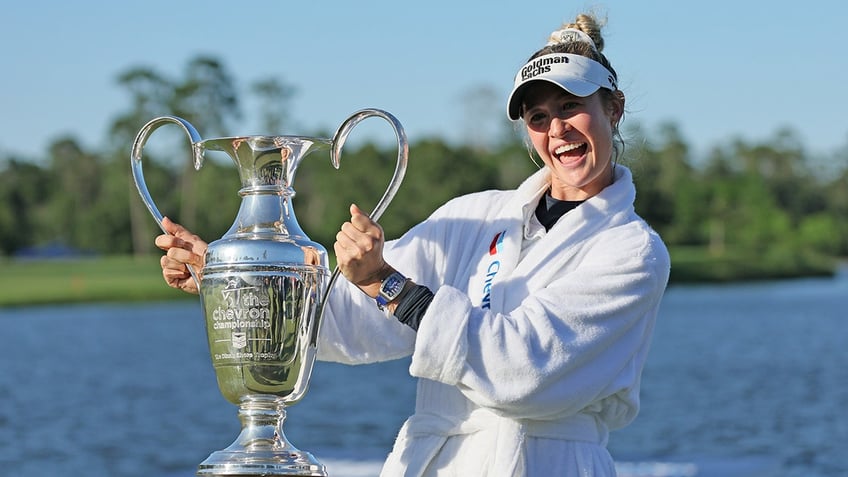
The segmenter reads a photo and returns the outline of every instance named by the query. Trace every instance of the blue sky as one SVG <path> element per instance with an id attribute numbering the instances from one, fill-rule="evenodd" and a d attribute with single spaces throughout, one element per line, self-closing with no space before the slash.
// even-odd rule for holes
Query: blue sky
<path id="1" fill-rule="evenodd" d="M 608 16 L 606 53 L 616 70 L 629 103 L 625 122 L 640 122 L 649 132 L 665 121 L 676 121 L 688 142 L 699 150 L 738 137 L 753 141 L 768 141 L 781 126 L 793 127 L 808 150 L 828 154 L 848 145 L 844 87 L 847 83 L 848 3 L 836 0 L 803 2 L 719 0 L 704 2 L 624 0 L 590 3 L 543 0 L 499 1 L 286 1 L 148 0 L 143 2 L 30 0 L 3 3 L 0 54 L 4 61 L 0 78 L 0 155 L 43 156 L 50 141 L 67 134 L 77 138 L 85 147 L 100 148 L 113 117 L 127 109 L 129 96 L 116 84 L 118 74 L 132 67 L 147 66 L 177 79 L 190 59 L 200 54 L 212 55 L 224 62 L 245 94 L 251 81 L 274 76 L 297 89 L 290 113 L 300 130 L 283 132 L 290 134 L 333 129 L 348 115 L 363 107 L 380 107 L 398 115 L 412 141 L 434 135 L 453 140 L 492 124 L 492 118 L 471 118 L 463 100 L 468 92 L 481 87 L 493 88 L 499 100 L 492 107 L 499 122 L 515 71 L 533 51 L 542 46 L 549 32 L 588 7 L 597 7 Z M 231 134 L 266 133 L 246 119 Z"/>

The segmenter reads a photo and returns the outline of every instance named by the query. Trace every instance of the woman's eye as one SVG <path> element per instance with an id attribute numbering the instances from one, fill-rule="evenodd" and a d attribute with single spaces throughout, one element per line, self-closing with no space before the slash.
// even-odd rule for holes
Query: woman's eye
<path id="1" fill-rule="evenodd" d="M 546 115 L 539 113 L 535 114 L 530 115 L 530 122 L 535 123 L 539 123 L 543 121 Z"/>

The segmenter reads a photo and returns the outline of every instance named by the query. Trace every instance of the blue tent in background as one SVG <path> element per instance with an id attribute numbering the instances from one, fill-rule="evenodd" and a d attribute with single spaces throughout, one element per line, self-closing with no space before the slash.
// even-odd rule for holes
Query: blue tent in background
<path id="1" fill-rule="evenodd" d="M 81 250 L 60 242 L 50 242 L 52 243 L 22 248 L 15 252 L 13 256 L 17 259 L 57 259 L 76 258 L 91 257 L 95 255 L 93 252 Z"/>

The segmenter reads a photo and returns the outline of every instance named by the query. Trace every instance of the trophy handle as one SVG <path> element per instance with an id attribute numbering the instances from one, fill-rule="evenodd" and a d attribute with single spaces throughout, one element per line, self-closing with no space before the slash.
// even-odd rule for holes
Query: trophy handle
<path id="1" fill-rule="evenodd" d="M 175 123 L 180 125 L 188 135 L 191 142 L 195 169 L 199 171 L 203 162 L 203 151 L 199 144 L 201 137 L 194 127 L 187 120 L 174 116 L 163 116 L 152 119 L 141 128 L 134 141 L 132 148 L 131 161 L 133 179 L 144 203 L 163 232 L 167 233 L 162 225 L 163 216 L 154 202 L 144 181 L 142 166 L 142 150 L 151 134 L 160 127 L 168 123 Z"/>
<path id="2" fill-rule="evenodd" d="M 392 125 L 397 138 L 398 150 L 397 160 L 393 176 L 384 194 L 370 215 L 372 220 L 377 221 L 393 199 L 401 183 L 406 171 L 408 155 L 408 145 L 405 132 L 401 124 L 395 116 L 385 111 L 377 109 L 364 109 L 355 113 L 340 125 L 332 140 L 331 159 L 334 167 L 339 168 L 342 148 L 348 136 L 354 127 L 364 119 L 375 116 L 383 118 Z"/>
<path id="3" fill-rule="evenodd" d="M 141 128 L 133 143 L 131 157 L 131 167 L 134 182 L 143 201 L 162 231 L 168 233 L 162 224 L 163 216 L 154 202 L 144 181 L 142 166 L 142 154 L 143 148 L 151 134 L 160 127 L 168 123 L 175 123 L 180 125 L 187 134 L 191 142 L 194 166 L 196 170 L 200 169 L 204 160 L 203 149 L 199 144 L 202 140 L 198 132 L 187 120 L 174 116 L 163 116 L 152 119 Z M 199 280 L 193 269 L 188 265 L 189 271 L 199 286 Z"/>
<path id="4" fill-rule="evenodd" d="M 377 109 L 363 109 L 353 114 L 340 125 L 333 138 L 330 155 L 333 166 L 338 169 L 340 165 L 341 151 L 344 144 L 352 129 L 364 119 L 375 116 L 383 118 L 390 123 L 394 130 L 397 138 L 398 152 L 395 170 L 386 190 L 371 213 L 370 218 L 375 221 L 379 219 L 396 194 L 406 172 L 408 157 L 408 143 L 404 128 L 395 116 L 383 110 Z M 332 274 L 324 296 L 319 308 L 319 320 L 323 315 L 331 290 L 335 284 L 340 270 L 337 265 Z M 320 327 L 320 323 L 312 328 L 311 345 L 317 345 L 317 335 Z"/>

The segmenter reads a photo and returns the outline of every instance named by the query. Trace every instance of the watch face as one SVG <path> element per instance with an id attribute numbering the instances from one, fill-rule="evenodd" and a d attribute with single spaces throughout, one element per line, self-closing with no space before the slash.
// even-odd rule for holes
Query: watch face
<path id="1" fill-rule="evenodd" d="M 407 280 L 403 275 L 398 272 L 395 272 L 384 280 L 381 285 L 380 292 L 381 298 L 387 303 L 395 299 L 402 290 Z"/>

